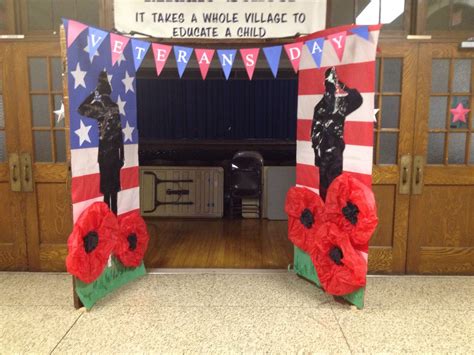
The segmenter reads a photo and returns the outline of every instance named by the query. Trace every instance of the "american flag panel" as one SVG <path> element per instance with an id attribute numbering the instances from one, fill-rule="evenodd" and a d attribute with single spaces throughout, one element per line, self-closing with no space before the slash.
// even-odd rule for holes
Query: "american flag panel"
<path id="1" fill-rule="evenodd" d="M 97 85 L 99 73 L 105 70 L 112 88 L 111 99 L 119 107 L 124 143 L 124 165 L 120 172 L 121 189 L 118 194 L 118 216 L 140 209 L 139 208 L 138 137 L 137 123 L 135 70 L 132 50 L 129 42 L 118 62 L 112 67 L 110 38 L 107 34 L 91 61 L 88 49 L 89 33 L 86 28 L 75 40 L 68 49 L 68 72 L 70 115 L 70 131 L 71 153 L 72 187 L 73 217 L 75 222 L 83 211 L 94 202 L 103 200 L 103 196 L 100 191 L 100 177 L 98 159 L 99 131 L 97 121 L 79 114 L 78 109 L 80 104 L 93 92 Z"/>
<path id="2" fill-rule="evenodd" d="M 368 40 L 350 32 L 351 26 L 345 26 L 313 34 L 303 39 L 304 41 L 323 37 L 343 31 L 348 31 L 342 61 L 338 57 L 336 51 L 328 39 L 325 40 L 321 62 L 321 66 L 318 68 L 307 46 L 303 46 L 299 76 L 298 105 L 297 136 L 297 157 L 296 180 L 297 185 L 319 192 L 319 171 L 315 164 L 315 154 L 312 147 L 311 134 L 311 128 L 315 106 L 322 98 L 325 91 L 325 73 L 328 68 L 335 67 L 339 80 L 345 83 L 348 87 L 357 89 L 362 96 L 363 102 L 361 106 L 346 117 L 344 127 L 344 136 L 345 148 L 343 154 L 343 171 L 349 173 L 371 187 L 372 182 L 373 140 L 374 116 L 375 63 L 380 26 L 369 26 L 369 36 Z"/>

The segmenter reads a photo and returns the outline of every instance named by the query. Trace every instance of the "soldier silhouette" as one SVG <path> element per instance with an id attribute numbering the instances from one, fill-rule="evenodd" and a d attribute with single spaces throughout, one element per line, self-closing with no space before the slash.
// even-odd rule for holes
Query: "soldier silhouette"
<path id="1" fill-rule="evenodd" d="M 124 164 L 124 147 L 119 109 L 117 104 L 113 102 L 110 96 L 112 90 L 108 78 L 106 70 L 99 74 L 97 87 L 84 101 L 78 108 L 79 114 L 93 119 L 98 121 L 99 136 L 98 155 L 98 161 L 100 173 L 100 191 L 104 196 L 104 201 L 115 214 L 117 214 L 117 197 L 118 193 L 121 189 L 120 176 L 120 171 Z"/>
<path id="2" fill-rule="evenodd" d="M 325 199 L 327 190 L 332 181 L 342 173 L 343 163 L 343 152 L 345 148 L 345 143 L 343 138 L 344 130 L 345 118 L 360 107 L 363 101 L 362 97 L 359 92 L 355 89 L 348 88 L 345 84 L 338 80 L 336 69 L 333 67 L 326 70 L 325 75 L 325 92 L 322 99 L 315 105 L 311 131 L 312 146 L 315 154 L 315 164 L 319 169 L 319 188 L 320 196 Z"/>

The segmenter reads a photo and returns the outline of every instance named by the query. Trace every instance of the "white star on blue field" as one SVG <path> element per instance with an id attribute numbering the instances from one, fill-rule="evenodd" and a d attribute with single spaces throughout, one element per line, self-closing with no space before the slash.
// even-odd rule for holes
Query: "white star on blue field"
<path id="1" fill-rule="evenodd" d="M 89 53 L 88 40 L 89 32 L 86 28 L 77 38 L 68 49 L 68 63 L 70 102 L 71 149 L 90 148 L 98 146 L 98 132 L 97 121 L 80 115 L 77 111 L 78 106 L 96 89 L 99 73 L 106 69 L 112 89 L 111 99 L 118 105 L 120 113 L 124 140 L 124 144 L 136 144 L 138 140 L 136 103 L 136 74 L 132 49 L 129 43 L 119 61 L 113 67 L 111 61 L 111 53 L 109 36 L 103 40 L 91 62 Z"/>

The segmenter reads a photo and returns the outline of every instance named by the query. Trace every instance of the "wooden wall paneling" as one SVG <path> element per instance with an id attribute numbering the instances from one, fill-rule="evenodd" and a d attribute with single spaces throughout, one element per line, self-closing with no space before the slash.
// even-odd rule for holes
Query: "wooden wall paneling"
<path id="1" fill-rule="evenodd" d="M 451 164 L 445 159 L 442 164 L 429 165 L 425 167 L 422 195 L 411 195 L 410 204 L 409 229 L 409 244 L 407 258 L 407 272 L 419 274 L 474 274 L 474 200 L 474 164 Z M 425 43 L 420 45 L 419 61 L 424 64 L 420 68 L 418 78 L 417 114 L 415 128 L 414 154 L 426 157 L 428 153 L 428 142 L 430 106 L 432 66 L 432 59 L 454 59 L 463 58 L 471 59 L 474 63 L 474 54 L 470 51 L 460 51 L 457 43 L 445 44 Z M 472 111 L 472 105 L 474 81 L 474 72 L 471 70 L 471 84 L 470 103 Z M 468 130 L 458 130 L 466 134 L 470 129 L 469 137 L 473 134 L 472 121 L 468 126 Z M 447 128 L 447 132 L 458 132 L 457 129 Z M 451 120 L 448 106 L 447 121 Z M 446 146 L 443 148 L 446 156 Z M 450 81 L 454 80 L 451 74 Z M 468 115 L 471 120 L 473 115 Z"/>
<path id="2" fill-rule="evenodd" d="M 24 200 L 21 192 L 14 192 L 11 190 L 10 177 L 11 169 L 8 159 L 9 154 L 19 154 L 19 143 L 17 119 L 17 109 L 19 105 L 17 88 L 15 84 L 15 77 L 11 68 L 14 64 L 15 60 L 15 45 L 11 43 L 0 43 L 0 79 L 2 83 L 0 86 L 0 91 L 3 101 L 3 110 L 4 126 L 1 131 L 5 134 L 5 161 L 0 162 L 0 194 L 2 201 L 0 208 L 0 256 L 0 270 L 26 270 L 28 266 L 24 215 L 23 211 L 24 207 Z M 17 174 L 21 173 L 17 165 Z"/>
<path id="3" fill-rule="evenodd" d="M 43 58 L 60 57 L 60 46 L 58 41 L 48 42 L 31 41 L 18 44 L 19 48 L 15 70 L 20 85 L 22 104 L 18 116 L 24 118 L 19 122 L 20 128 L 21 148 L 22 152 L 29 153 L 32 158 L 32 167 L 34 182 L 33 192 L 24 192 L 26 203 L 25 207 L 26 221 L 26 231 L 28 243 L 28 255 L 30 270 L 35 271 L 64 271 L 67 239 L 72 227 L 72 214 L 67 184 L 68 178 L 68 163 L 49 162 L 51 163 L 35 162 L 35 147 L 33 134 L 32 109 L 30 98 L 30 87 L 29 58 L 36 57 Z M 48 78 L 49 94 L 53 92 L 51 88 L 51 79 L 50 74 Z M 65 130 L 66 142 L 68 139 L 68 130 Z M 51 116 L 51 121 L 55 118 Z"/>
<path id="4" fill-rule="evenodd" d="M 381 57 L 386 58 L 402 58 L 402 66 L 399 133 L 398 140 L 397 165 L 390 165 L 378 164 L 374 166 L 373 175 L 373 187 L 377 202 L 379 214 L 379 226 L 370 244 L 369 255 L 369 273 L 394 273 L 399 274 L 405 272 L 406 255 L 408 228 L 409 195 L 399 194 L 400 167 L 399 163 L 402 155 L 411 154 L 413 142 L 413 123 L 415 111 L 417 56 L 417 45 L 398 41 L 386 41 L 381 43 Z"/>
<path id="5" fill-rule="evenodd" d="M 4 5 L 3 9 L 0 9 L 0 14 L 1 18 L 2 26 L 0 29 L 0 34 L 15 34 L 16 32 L 15 9 L 15 4 L 14 0 L 4 0 Z"/>

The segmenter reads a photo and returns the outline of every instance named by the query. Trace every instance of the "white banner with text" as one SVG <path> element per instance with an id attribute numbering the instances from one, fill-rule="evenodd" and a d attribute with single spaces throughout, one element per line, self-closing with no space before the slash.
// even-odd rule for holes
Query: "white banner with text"
<path id="1" fill-rule="evenodd" d="M 114 0 L 115 26 L 118 30 L 124 33 L 149 35 L 158 38 L 278 38 L 311 33 L 325 28 L 326 10 L 326 0 L 296 0 L 292 2 L 274 2 L 266 1 L 252 2 L 240 0 L 229 2 L 225 0 L 217 0 L 206 2 L 190 2 L 178 1 L 172 2 L 160 0 Z"/>

